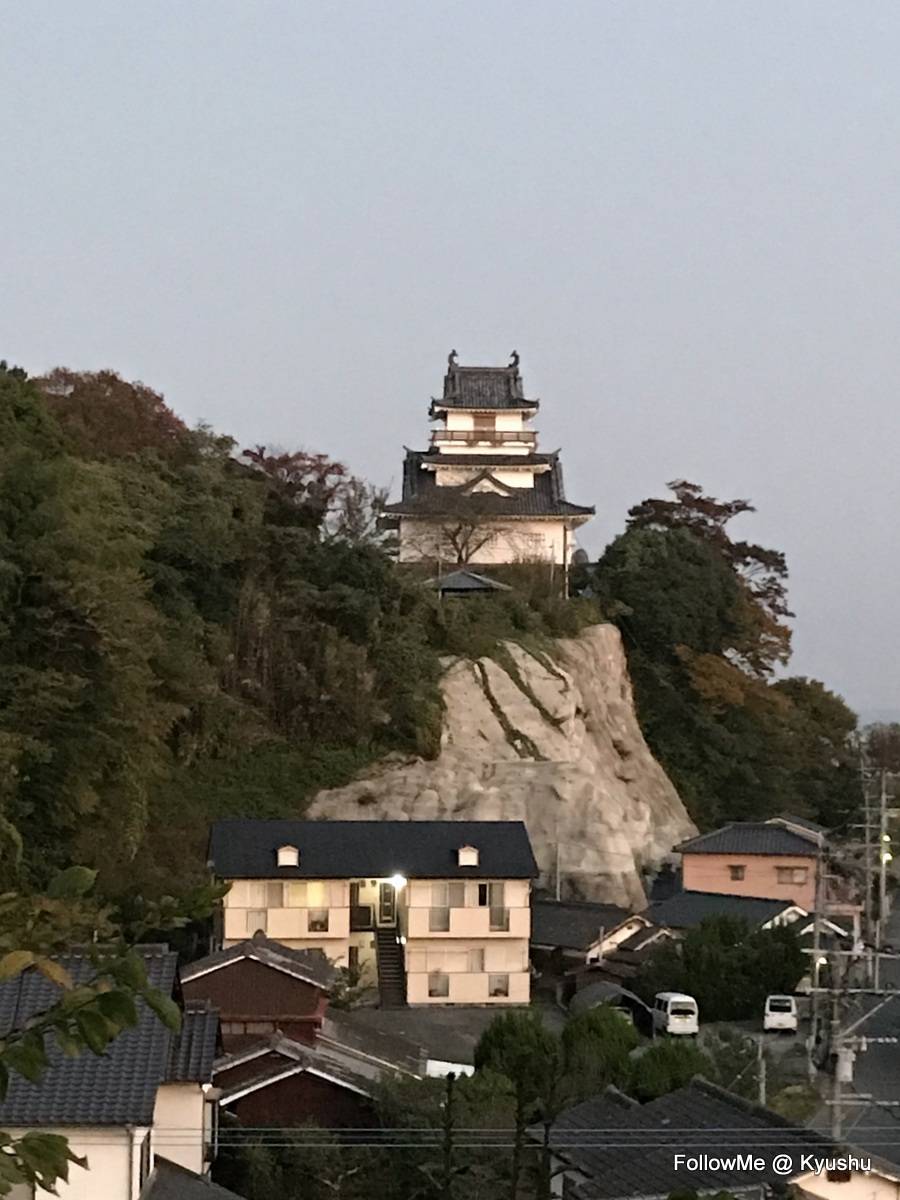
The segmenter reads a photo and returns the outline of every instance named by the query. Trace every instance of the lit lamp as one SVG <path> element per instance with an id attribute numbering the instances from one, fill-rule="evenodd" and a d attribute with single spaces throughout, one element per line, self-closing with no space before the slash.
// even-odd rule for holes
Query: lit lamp
<path id="1" fill-rule="evenodd" d="M 396 891 L 400 891 L 406 886 L 407 878 L 400 874 L 395 874 L 390 877 L 389 881 Z"/>

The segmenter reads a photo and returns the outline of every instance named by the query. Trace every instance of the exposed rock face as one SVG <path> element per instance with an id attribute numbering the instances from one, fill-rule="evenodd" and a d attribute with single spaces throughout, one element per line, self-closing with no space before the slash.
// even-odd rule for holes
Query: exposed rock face
<path id="1" fill-rule="evenodd" d="M 647 747 L 638 725 L 620 637 L 614 626 L 600 625 L 585 629 L 577 638 L 557 641 L 554 657 L 535 656 L 510 642 L 500 660 L 449 660 L 442 686 L 446 710 L 441 752 L 435 761 L 386 759 L 365 778 L 342 788 L 318 793 L 308 815 L 336 819 L 521 819 L 526 822 L 545 886 L 554 886 L 558 860 L 563 897 L 595 899 L 630 906 L 643 907 L 642 868 L 658 865 L 676 843 L 696 832 L 675 789 Z"/>

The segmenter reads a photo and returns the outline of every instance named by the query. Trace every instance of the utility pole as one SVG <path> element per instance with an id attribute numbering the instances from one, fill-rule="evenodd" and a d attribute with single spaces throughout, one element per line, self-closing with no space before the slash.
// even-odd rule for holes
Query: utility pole
<path id="1" fill-rule="evenodd" d="M 821 915 L 824 897 L 824 874 L 823 847 L 820 840 L 817 847 L 815 893 L 815 907 L 812 962 L 812 977 L 813 989 L 811 1005 L 810 1030 L 807 1061 L 809 1077 L 811 1081 L 815 1079 L 816 1071 L 815 1055 L 819 1030 L 819 989 L 818 985 L 821 951 Z"/>
<path id="2" fill-rule="evenodd" d="M 873 933 L 873 901 L 874 861 L 872 831 L 872 819 L 870 797 L 862 743 L 860 740 L 860 773 L 864 804 L 865 831 L 864 852 L 865 885 L 864 908 L 865 941 L 871 944 L 874 940 Z"/>
<path id="3" fill-rule="evenodd" d="M 758 1043 L 758 1102 L 761 1107 L 766 1107 L 767 1095 L 766 1061 L 764 1050 L 764 1037 L 760 1036 Z"/>
<path id="4" fill-rule="evenodd" d="M 882 950 L 885 939 L 885 929 L 888 915 L 887 904 L 887 865 L 892 859 L 888 848 L 890 840 L 887 830 L 887 771 L 882 767 L 880 774 L 879 827 L 879 888 L 878 949 Z"/>

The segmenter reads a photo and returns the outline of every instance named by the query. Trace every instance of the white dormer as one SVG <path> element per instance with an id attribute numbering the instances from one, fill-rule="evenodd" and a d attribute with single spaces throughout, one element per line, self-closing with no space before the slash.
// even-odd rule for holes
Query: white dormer
<path id="1" fill-rule="evenodd" d="M 479 864 L 479 853 L 478 849 L 470 845 L 466 845 L 458 848 L 458 865 L 461 867 L 477 867 Z"/>
<path id="2" fill-rule="evenodd" d="M 299 851 L 297 847 L 290 845 L 284 845 L 277 848 L 277 865 L 280 867 L 299 867 Z"/>

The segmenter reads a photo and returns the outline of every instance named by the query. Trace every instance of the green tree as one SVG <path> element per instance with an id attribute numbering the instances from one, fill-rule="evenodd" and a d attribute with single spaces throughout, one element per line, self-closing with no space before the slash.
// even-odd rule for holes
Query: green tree
<path id="1" fill-rule="evenodd" d="M 692 1040 L 674 1039 L 658 1039 L 642 1054 L 634 1060 L 628 1089 L 630 1094 L 642 1102 L 650 1101 L 686 1085 L 697 1075 L 709 1076 L 714 1068 L 712 1062 Z"/>
<path id="2" fill-rule="evenodd" d="M 524 1153 L 528 1124 L 544 1113 L 545 1136 L 542 1160 L 549 1160 L 549 1129 L 559 1101 L 564 1071 L 559 1039 L 545 1026 L 538 1014 L 528 1011 L 503 1013 L 494 1020 L 481 1036 L 475 1051 L 475 1069 L 487 1069 L 507 1079 L 514 1102 L 513 1146 L 510 1167 L 509 1190 L 510 1200 L 517 1200 L 524 1167 Z"/>
<path id="3" fill-rule="evenodd" d="M 807 960 L 795 932 L 788 925 L 756 930 L 744 920 L 723 916 L 709 919 L 688 931 L 681 942 L 667 942 L 655 950 L 634 981 L 634 990 L 647 1001 L 660 990 L 685 991 L 697 1000 L 702 1020 L 710 1021 L 747 1019 L 761 1014 L 766 996 L 773 993 L 792 993 L 807 968 Z"/>

